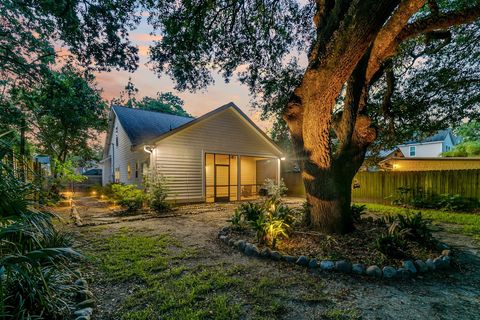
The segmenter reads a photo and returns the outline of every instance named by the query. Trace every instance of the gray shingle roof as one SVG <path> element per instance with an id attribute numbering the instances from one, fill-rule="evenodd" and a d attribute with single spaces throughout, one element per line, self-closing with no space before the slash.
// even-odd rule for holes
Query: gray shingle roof
<path id="1" fill-rule="evenodd" d="M 453 144 L 458 144 L 458 138 L 453 135 L 452 131 L 449 127 L 448 129 L 438 131 L 437 133 L 424 139 L 420 141 L 418 141 L 412 140 L 405 143 L 404 144 L 404 145 L 421 143 L 434 142 L 440 142 L 445 140 L 449 133 L 450 134 L 451 134 L 453 140 Z"/>
<path id="2" fill-rule="evenodd" d="M 436 133 L 436 134 L 426 138 L 421 142 L 436 142 L 443 141 L 445 140 L 447 136 L 451 131 L 450 129 L 445 129 L 447 130 L 441 130 Z"/>
<path id="3" fill-rule="evenodd" d="M 126 132 L 130 140 L 133 145 L 138 145 L 144 142 L 158 137 L 176 128 L 194 120 L 194 118 L 180 116 L 146 110 L 129 108 L 117 105 L 112 107 L 122 126 Z"/>

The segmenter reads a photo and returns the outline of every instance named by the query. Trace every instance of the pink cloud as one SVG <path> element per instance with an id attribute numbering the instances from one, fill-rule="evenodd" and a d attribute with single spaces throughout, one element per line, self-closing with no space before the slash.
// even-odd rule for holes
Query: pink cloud
<path id="1" fill-rule="evenodd" d="M 131 38 L 134 42 L 147 42 L 160 41 L 162 38 L 162 36 L 157 35 L 153 35 L 146 33 L 135 33 L 137 34 L 133 34 Z"/>

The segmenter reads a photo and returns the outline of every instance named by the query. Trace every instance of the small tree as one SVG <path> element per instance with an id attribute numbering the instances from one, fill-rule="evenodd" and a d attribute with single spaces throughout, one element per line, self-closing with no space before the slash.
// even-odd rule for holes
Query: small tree
<path id="1" fill-rule="evenodd" d="M 159 213 L 164 212 L 170 209 L 170 203 L 166 200 L 168 195 L 168 188 L 166 185 L 166 179 L 162 176 L 157 175 L 153 173 L 148 173 L 144 178 L 143 183 L 145 188 L 146 194 L 146 198 L 149 204 L 150 208 Z"/>

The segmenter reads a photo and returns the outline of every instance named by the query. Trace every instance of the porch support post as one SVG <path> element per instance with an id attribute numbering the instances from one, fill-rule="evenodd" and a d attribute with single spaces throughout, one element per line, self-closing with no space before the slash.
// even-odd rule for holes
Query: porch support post
<path id="1" fill-rule="evenodd" d="M 240 201 L 241 199 L 241 163 L 240 154 L 237 154 L 237 201 Z"/>
<path id="2" fill-rule="evenodd" d="M 279 157 L 277 160 L 277 184 L 279 187 L 281 180 L 281 160 Z"/>

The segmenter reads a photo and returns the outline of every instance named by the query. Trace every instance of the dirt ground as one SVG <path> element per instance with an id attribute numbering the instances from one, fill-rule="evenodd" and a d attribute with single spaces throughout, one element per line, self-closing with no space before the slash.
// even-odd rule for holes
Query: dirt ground
<path id="1" fill-rule="evenodd" d="M 391 319 L 480 319 L 480 254 L 478 246 L 468 237 L 443 231 L 436 234 L 442 241 L 450 244 L 455 250 L 455 259 L 460 262 L 461 267 L 451 272 L 428 275 L 405 281 L 393 281 L 387 282 L 333 273 L 307 271 L 305 268 L 253 258 L 249 258 L 220 242 L 217 238 L 217 231 L 227 224 L 227 220 L 232 214 L 236 204 L 210 204 L 186 205 L 164 217 L 153 215 L 120 216 L 112 214 L 113 210 L 108 204 L 89 197 L 80 197 L 75 201 L 84 226 L 78 227 L 71 224 L 67 227 L 76 234 L 76 245 L 79 250 L 88 248 L 96 237 L 112 234 L 123 228 L 150 235 L 167 234 L 178 240 L 184 248 L 190 248 L 197 252 L 194 258 L 188 260 L 189 267 L 209 265 L 241 266 L 243 271 L 239 276 L 252 279 L 275 279 L 279 290 L 283 288 L 285 297 L 282 301 L 284 313 L 272 315 L 271 319 Z M 103 275 L 92 266 L 89 281 L 97 300 L 94 319 L 116 319 L 119 315 L 114 311 L 119 309 L 122 302 L 133 290 L 128 284 L 118 285 L 99 280 Z M 319 300 L 314 300 L 287 298 L 299 295 L 297 291 L 302 291 L 302 296 L 308 295 L 311 283 L 322 283 L 322 294 L 329 301 L 327 305 Z M 281 279 L 308 279 L 305 285 L 284 286 Z M 66 220 L 69 220 L 69 208 L 57 208 L 56 212 Z M 253 313 L 245 312 L 241 318 L 254 318 Z M 335 312 L 326 313 L 326 310 L 340 310 L 337 317 Z M 298 199 L 290 199 L 291 204 L 298 203 Z"/>

